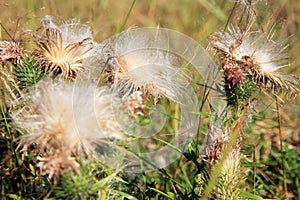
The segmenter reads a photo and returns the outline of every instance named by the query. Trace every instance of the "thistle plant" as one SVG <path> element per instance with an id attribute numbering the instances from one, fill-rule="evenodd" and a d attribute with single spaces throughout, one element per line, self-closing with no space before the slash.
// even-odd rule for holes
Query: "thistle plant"
<path id="1" fill-rule="evenodd" d="M 212 45 L 219 55 L 221 69 L 224 71 L 226 86 L 229 90 L 234 88 L 235 86 L 239 86 L 246 82 L 246 77 L 248 77 L 261 89 L 266 89 L 275 93 L 281 91 L 292 95 L 299 92 L 299 80 L 294 76 L 281 74 L 278 70 L 289 65 L 286 53 L 287 45 L 286 45 L 280 41 L 275 41 L 270 37 L 274 35 L 274 33 L 270 32 L 270 36 L 266 36 L 260 31 L 254 31 L 246 30 L 242 31 L 238 28 L 230 28 L 228 32 L 223 33 L 219 32 L 214 35 L 212 39 Z"/>
<path id="2" fill-rule="evenodd" d="M 275 34 L 271 31 L 266 37 L 263 30 L 252 30 L 255 20 L 255 16 L 252 10 L 248 10 L 252 20 L 248 21 L 246 26 L 238 27 L 231 26 L 227 31 L 214 33 L 211 38 L 211 45 L 215 51 L 217 56 L 217 62 L 223 74 L 228 107 L 226 111 L 226 115 L 223 120 L 219 125 L 214 122 L 210 124 L 205 147 L 205 157 L 209 165 L 208 167 L 213 175 L 212 180 L 216 179 L 216 188 L 213 187 L 212 181 L 208 184 L 206 195 L 213 191 L 212 196 L 219 199 L 241 199 L 241 185 L 245 175 L 241 167 L 241 145 L 243 137 L 243 128 L 245 120 L 251 111 L 251 105 L 257 91 L 261 91 L 275 95 L 282 93 L 292 96 L 300 92 L 300 84 L 299 79 L 291 75 L 285 75 L 279 72 L 280 69 L 289 65 L 289 60 L 286 52 L 287 46 L 281 41 L 276 41 L 272 38 Z M 230 142 L 233 137 L 234 141 Z M 217 173 L 221 173 L 220 177 Z"/>

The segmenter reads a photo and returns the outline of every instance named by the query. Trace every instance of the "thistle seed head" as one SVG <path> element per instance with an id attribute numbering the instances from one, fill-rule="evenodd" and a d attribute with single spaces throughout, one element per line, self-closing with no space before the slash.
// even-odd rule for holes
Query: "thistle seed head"
<path id="1" fill-rule="evenodd" d="M 289 65 L 287 55 L 285 52 L 288 47 L 281 42 L 272 40 L 270 37 L 266 37 L 262 32 L 243 32 L 237 28 L 233 28 L 226 32 L 217 32 L 212 38 L 212 47 L 216 50 L 220 57 L 220 62 L 223 69 L 227 74 L 232 75 L 232 66 L 235 66 L 237 71 L 234 77 L 233 84 L 237 81 L 244 80 L 244 75 L 249 77 L 261 88 L 271 89 L 274 93 L 279 90 L 288 93 L 298 93 L 300 90 L 300 84 L 298 79 L 290 75 L 284 75 L 279 72 L 280 69 Z M 241 77 L 236 77 L 238 73 Z M 231 72 L 227 72 L 229 68 Z"/>
<path id="2" fill-rule="evenodd" d="M 42 68 L 47 72 L 49 72 L 54 75 L 61 74 L 62 77 L 67 78 L 75 78 L 77 74 L 85 69 L 86 64 L 85 66 L 84 62 L 89 62 L 91 59 L 92 61 L 94 44 L 92 35 L 89 27 L 78 22 L 74 21 L 64 23 L 60 25 L 56 25 L 53 21 L 53 19 L 51 16 L 47 16 L 42 19 L 41 23 L 43 30 L 43 35 L 32 34 L 33 39 L 38 47 L 33 53 L 33 57 L 37 60 Z"/>
<path id="3" fill-rule="evenodd" d="M 182 58 L 167 48 L 168 40 L 163 30 L 158 29 L 154 31 L 149 29 L 144 32 L 139 29 L 133 29 L 124 32 L 117 36 L 108 40 L 101 45 L 101 54 L 104 54 L 107 59 L 105 64 L 106 68 L 105 69 L 107 80 L 111 82 L 121 93 L 128 97 L 135 91 L 142 91 L 145 95 L 150 94 L 156 99 L 160 98 L 162 96 L 166 97 L 174 101 L 176 101 L 178 94 L 183 94 L 187 83 L 185 75 L 183 71 L 180 67 L 182 63 Z"/>
<path id="4" fill-rule="evenodd" d="M 106 87 L 100 88 L 96 88 L 91 84 L 75 84 L 75 82 L 68 83 L 61 80 L 57 82 L 49 80 L 43 80 L 36 84 L 32 91 L 24 99 L 26 106 L 13 112 L 12 116 L 16 125 L 20 128 L 24 130 L 25 134 L 21 139 L 21 145 L 26 146 L 36 143 L 41 151 L 46 151 L 46 160 L 42 160 L 41 167 L 50 175 L 56 172 L 60 172 L 62 168 L 76 169 L 72 156 L 91 154 L 95 153 L 96 148 L 101 148 L 100 144 L 109 143 L 110 139 L 119 139 L 123 138 L 123 131 L 119 128 L 119 124 L 115 119 L 116 111 L 120 111 L 116 108 L 114 109 L 112 105 L 116 106 L 121 105 L 121 100 Z"/>

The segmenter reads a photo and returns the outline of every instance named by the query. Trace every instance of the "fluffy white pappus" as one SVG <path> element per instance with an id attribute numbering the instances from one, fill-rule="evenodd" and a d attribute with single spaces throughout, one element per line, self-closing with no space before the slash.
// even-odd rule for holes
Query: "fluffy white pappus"
<path id="1" fill-rule="evenodd" d="M 55 17 L 48 15 L 46 15 L 41 21 L 42 26 L 44 33 L 46 29 L 50 28 L 54 28 L 60 30 L 62 34 L 63 42 L 62 40 L 63 45 L 66 45 L 79 42 L 83 40 L 85 38 L 89 38 L 93 40 L 93 37 L 92 32 L 89 26 L 85 24 L 81 24 L 79 20 L 75 18 L 73 19 L 59 22 Z"/>
<path id="2" fill-rule="evenodd" d="M 120 99 L 106 87 L 97 88 L 91 84 L 86 84 L 73 82 L 71 83 L 61 81 L 54 83 L 52 81 L 46 80 L 39 83 L 35 86 L 31 92 L 29 102 L 25 107 L 13 113 L 13 118 L 18 127 L 27 131 L 20 143 L 25 144 L 37 143 L 41 148 L 52 149 L 58 149 L 65 152 L 70 155 L 73 153 L 89 152 L 93 151 L 93 144 L 104 142 L 112 138 L 123 138 L 123 133 L 119 127 L 119 123 L 115 119 L 116 110 L 114 110 L 120 103 Z M 23 112 L 25 108 L 28 112 Z"/>
<path id="3" fill-rule="evenodd" d="M 220 32 L 216 34 L 217 38 L 214 40 L 213 45 L 216 49 L 219 49 L 227 53 L 232 55 L 235 60 L 241 60 L 248 57 L 252 59 L 257 65 L 261 66 L 262 70 L 268 72 L 272 72 L 276 71 L 281 68 L 288 65 L 288 57 L 285 51 L 286 51 L 287 45 L 285 45 L 281 42 L 276 42 L 270 39 L 265 37 L 263 33 L 259 32 L 243 33 L 238 29 L 231 28 L 229 32 L 221 33 Z"/>
<path id="4" fill-rule="evenodd" d="M 129 30 L 117 36 L 114 47 L 117 57 L 121 59 L 126 62 L 129 67 L 134 68 L 138 67 L 142 65 L 153 64 L 165 65 L 170 66 L 178 66 L 181 58 L 171 52 L 170 51 L 170 45 L 171 45 L 169 40 L 168 35 L 163 34 L 164 32 L 157 28 L 157 35 L 153 36 L 153 30 L 133 29 L 134 30 Z"/>
<path id="5" fill-rule="evenodd" d="M 76 19 L 60 23 L 55 21 L 55 18 L 47 15 L 41 21 L 43 31 L 42 35 L 33 34 L 33 38 L 38 47 L 33 54 L 37 61 L 38 61 L 42 68 L 54 74 L 58 74 L 61 73 L 63 77 L 67 78 L 70 77 L 74 77 L 80 72 L 87 68 L 84 66 L 90 66 L 95 63 L 96 63 L 95 50 L 96 43 L 93 40 L 92 33 L 89 26 L 80 23 Z"/>

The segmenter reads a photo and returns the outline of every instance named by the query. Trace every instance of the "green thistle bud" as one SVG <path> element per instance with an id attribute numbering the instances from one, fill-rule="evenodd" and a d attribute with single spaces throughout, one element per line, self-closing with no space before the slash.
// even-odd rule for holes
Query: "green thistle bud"
<path id="1" fill-rule="evenodd" d="M 40 68 L 38 64 L 35 60 L 31 60 L 30 58 L 26 57 L 18 64 L 17 65 L 14 70 L 14 75 L 17 83 L 20 88 L 23 89 L 33 85 L 43 78 L 44 77 L 44 73 L 43 72 Z"/>

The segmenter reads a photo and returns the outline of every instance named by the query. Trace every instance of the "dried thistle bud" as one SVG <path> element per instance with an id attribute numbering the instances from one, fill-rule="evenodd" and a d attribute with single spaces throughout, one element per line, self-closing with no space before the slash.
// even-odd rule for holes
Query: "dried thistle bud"
<path id="1" fill-rule="evenodd" d="M 33 53 L 33 57 L 37 60 L 42 68 L 47 72 L 49 72 L 55 75 L 60 74 L 65 78 L 75 78 L 79 72 L 84 70 L 84 61 L 90 62 L 93 52 L 94 44 L 92 35 L 89 27 L 78 22 L 71 21 L 70 23 L 64 23 L 60 25 L 56 25 L 53 21 L 52 17 L 47 16 L 42 19 L 42 27 L 45 35 L 32 34 L 33 39 L 37 45 L 39 49 L 35 49 Z"/>
<path id="2" fill-rule="evenodd" d="M 7 62 L 8 61 L 15 65 L 21 62 L 22 56 L 22 52 L 20 47 L 18 43 L 11 41 L 3 41 L 1 42 L 0 43 L 0 62 L 3 63 Z"/>
<path id="3" fill-rule="evenodd" d="M 145 114 L 145 104 L 144 106 L 145 97 L 144 93 L 141 91 L 134 91 L 128 98 L 128 99 L 125 104 L 125 108 L 128 112 L 129 115 L 133 117 L 136 117 L 140 115 L 140 116 L 144 116 Z"/>
<path id="4" fill-rule="evenodd" d="M 226 81 L 230 86 L 230 87 L 239 84 L 243 83 L 246 79 L 246 76 L 242 69 L 238 66 L 236 65 L 234 66 L 226 66 L 224 70 L 224 74 Z"/>
<path id="5" fill-rule="evenodd" d="M 213 124 L 210 124 L 209 128 L 206 142 L 204 152 L 205 157 L 210 164 L 212 164 L 214 163 L 221 158 L 224 149 L 229 139 L 230 135 L 229 130 L 222 130 L 222 128 Z"/>

